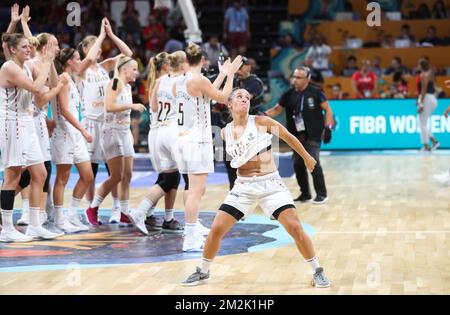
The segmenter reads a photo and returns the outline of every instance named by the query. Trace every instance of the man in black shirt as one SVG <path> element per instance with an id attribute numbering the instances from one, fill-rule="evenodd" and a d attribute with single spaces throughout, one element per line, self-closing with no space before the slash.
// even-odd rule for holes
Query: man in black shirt
<path id="1" fill-rule="evenodd" d="M 304 146 L 308 153 L 312 155 L 317 161 L 316 167 L 312 173 L 314 187 L 317 195 L 313 202 L 315 204 L 324 204 L 328 198 L 323 172 L 319 159 L 321 142 L 324 134 L 327 134 L 325 141 L 329 141 L 333 122 L 333 113 L 326 97 L 322 91 L 316 87 L 310 85 L 311 73 L 310 69 L 306 67 L 300 67 L 295 70 L 292 78 L 294 87 L 286 91 L 280 99 L 279 103 L 273 108 L 267 111 L 266 115 L 275 117 L 285 109 L 288 131 L 297 136 Z M 308 202 L 312 200 L 308 180 L 307 170 L 301 158 L 294 151 L 293 158 L 294 168 L 297 180 L 302 194 L 295 201 Z M 323 113 L 325 110 L 325 118 Z"/>
<path id="2" fill-rule="evenodd" d="M 256 75 L 251 73 L 251 65 L 247 57 L 243 57 L 242 61 L 243 63 L 241 67 L 237 73 L 237 80 L 235 81 L 234 88 L 239 88 L 247 90 L 251 96 L 250 105 L 250 109 L 249 111 L 250 115 L 254 115 L 259 112 L 258 107 L 263 103 L 264 99 L 264 85 L 261 79 Z"/>

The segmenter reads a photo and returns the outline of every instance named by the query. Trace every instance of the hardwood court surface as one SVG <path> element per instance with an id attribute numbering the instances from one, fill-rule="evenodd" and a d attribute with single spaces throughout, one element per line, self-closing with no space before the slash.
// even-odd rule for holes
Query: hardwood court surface
<path id="1" fill-rule="evenodd" d="M 209 283 L 194 287 L 184 288 L 179 284 L 194 270 L 198 259 L 191 260 L 100 268 L 81 269 L 74 282 L 74 273 L 67 270 L 0 273 L 0 294 L 190 294 L 356 294 L 450 294 L 450 186 L 445 187 L 434 181 L 431 175 L 442 172 L 450 167 L 450 154 L 426 156 L 416 154 L 397 156 L 373 155 L 323 156 L 322 160 L 330 199 L 325 205 L 318 206 L 298 204 L 297 211 L 301 219 L 315 229 L 312 239 L 321 262 L 333 284 L 330 289 L 317 289 L 310 287 L 311 271 L 293 245 L 256 252 L 216 257 L 212 267 L 212 278 Z M 227 193 L 227 185 L 208 186 L 201 209 L 216 209 Z M 144 189 L 132 190 L 131 206 L 135 207 L 146 193 Z M 295 198 L 299 194 L 294 179 L 285 179 Z M 181 208 L 181 194 L 177 199 L 176 207 Z"/>

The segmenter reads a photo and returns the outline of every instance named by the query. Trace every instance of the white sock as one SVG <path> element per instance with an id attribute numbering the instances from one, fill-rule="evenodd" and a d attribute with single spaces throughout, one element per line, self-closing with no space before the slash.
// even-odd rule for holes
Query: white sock
<path id="1" fill-rule="evenodd" d="M 102 202 L 103 202 L 104 198 L 96 194 L 93 201 L 90 206 L 92 208 L 94 208 L 99 207 Z"/>
<path id="2" fill-rule="evenodd" d="M 60 206 L 56 205 L 54 206 L 55 212 L 55 220 L 56 224 L 63 224 L 64 222 L 63 206 L 62 205 Z"/>
<path id="3" fill-rule="evenodd" d="M 28 211 L 30 210 L 29 203 L 29 199 L 23 199 L 22 202 L 22 209 L 23 213 L 24 211 Z"/>
<path id="4" fill-rule="evenodd" d="M 120 207 L 120 202 L 119 198 L 113 198 L 113 205 L 112 209 L 116 209 Z"/>
<path id="5" fill-rule="evenodd" d="M 14 229 L 13 220 L 13 210 L 3 210 L 2 208 L 1 212 L 2 218 L 2 229 L 5 231 L 9 230 Z"/>
<path id="6" fill-rule="evenodd" d="M 202 273 L 206 273 L 208 272 L 213 261 L 212 259 L 210 260 L 211 259 L 207 259 L 203 257 L 202 258 L 201 267 L 201 271 Z"/>
<path id="7" fill-rule="evenodd" d="M 30 225 L 34 227 L 39 227 L 40 225 L 40 208 L 31 207 L 30 210 Z"/>
<path id="8" fill-rule="evenodd" d="M 196 223 L 185 223 L 185 229 L 186 237 L 191 237 L 195 236 L 197 231 L 196 227 Z"/>
<path id="9" fill-rule="evenodd" d="M 173 209 L 169 210 L 165 210 L 165 215 L 164 220 L 167 222 L 169 222 L 174 218 Z"/>
<path id="10" fill-rule="evenodd" d="M 81 199 L 79 199 L 72 197 L 72 198 L 69 210 L 69 216 L 78 216 L 78 208 L 81 201 Z"/>
<path id="11" fill-rule="evenodd" d="M 128 215 L 129 213 L 129 201 L 127 200 L 121 200 L 120 203 L 120 209 L 123 214 Z"/>
<path id="12" fill-rule="evenodd" d="M 316 256 L 308 260 L 305 261 L 310 265 L 310 266 L 313 272 L 315 273 L 316 269 L 320 267 L 320 265 L 317 257 Z"/>
<path id="13" fill-rule="evenodd" d="M 152 210 L 153 202 L 146 197 L 142 201 L 139 205 L 138 207 L 138 211 L 142 213 L 146 213 L 148 215 L 146 216 L 151 216 L 153 214 L 153 210 L 151 214 L 149 214 L 150 210 L 151 208 Z"/>
<path id="14" fill-rule="evenodd" d="M 53 198 L 51 193 L 48 193 L 47 195 L 46 206 L 46 210 L 49 211 L 53 210 L 54 209 Z"/>

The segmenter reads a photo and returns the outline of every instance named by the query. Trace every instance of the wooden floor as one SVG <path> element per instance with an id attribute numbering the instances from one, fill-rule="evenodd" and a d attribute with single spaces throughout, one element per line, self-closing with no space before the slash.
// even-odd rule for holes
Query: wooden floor
<path id="1" fill-rule="evenodd" d="M 218 257 L 211 268 L 212 278 L 208 284 L 187 288 L 179 285 L 194 269 L 198 260 L 157 263 L 127 266 L 74 270 L 0 273 L 0 293 L 5 294 L 176 294 L 180 295 L 217 294 L 450 294 L 450 187 L 443 187 L 433 180 L 432 175 L 450 168 L 450 156 L 370 156 L 356 155 L 351 156 L 330 156 L 322 158 L 330 198 L 327 204 L 321 206 L 298 205 L 298 213 L 303 221 L 314 227 L 315 233 L 312 238 L 319 258 L 333 284 L 330 289 L 316 289 L 309 286 L 311 275 L 309 267 L 303 260 L 293 245 L 257 252 Z M 209 186 L 202 205 L 202 209 L 215 209 L 226 196 L 226 185 Z M 134 190 L 131 205 L 136 207 L 145 190 Z M 294 179 L 285 179 L 295 198 L 298 193 Z M 179 197 L 176 204 L 181 207 Z"/>

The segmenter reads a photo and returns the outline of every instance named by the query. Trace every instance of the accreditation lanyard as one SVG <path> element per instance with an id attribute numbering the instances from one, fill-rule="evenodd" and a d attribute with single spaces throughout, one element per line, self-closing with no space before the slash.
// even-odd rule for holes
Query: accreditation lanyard
<path id="1" fill-rule="evenodd" d="M 294 119 L 297 132 L 300 132 L 305 130 L 305 126 L 303 116 L 304 97 L 304 93 L 302 93 L 301 96 L 300 106 L 297 106 L 297 112 L 293 117 Z M 300 107 L 300 110 L 298 110 L 299 107 Z"/>

